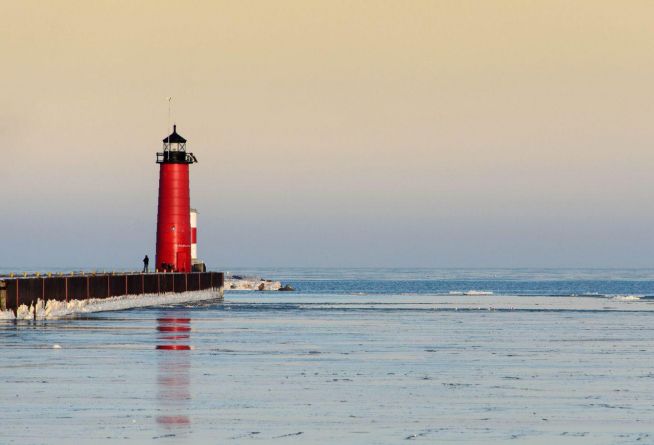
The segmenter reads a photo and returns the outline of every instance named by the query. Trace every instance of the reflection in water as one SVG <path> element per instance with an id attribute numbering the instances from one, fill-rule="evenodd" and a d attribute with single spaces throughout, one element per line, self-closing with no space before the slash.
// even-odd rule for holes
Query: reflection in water
<path id="1" fill-rule="evenodd" d="M 190 387 L 190 351 L 191 319 L 184 313 L 166 311 L 163 316 L 157 319 L 157 344 L 156 349 L 160 351 L 158 358 L 158 376 L 157 380 L 158 394 L 157 398 L 160 414 L 157 418 L 157 423 L 169 429 L 190 428 L 191 420 L 186 414 L 191 400 Z"/>

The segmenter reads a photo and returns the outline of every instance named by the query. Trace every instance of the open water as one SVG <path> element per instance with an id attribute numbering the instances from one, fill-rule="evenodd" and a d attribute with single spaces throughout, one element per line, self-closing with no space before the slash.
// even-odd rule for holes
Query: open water
<path id="1" fill-rule="evenodd" d="M 46 444 L 141 442 L 170 443 L 342 443 L 389 444 L 410 441 L 428 443 L 623 444 L 654 443 L 654 270 L 634 270 L 274 269 L 227 269 L 242 275 L 256 274 L 294 284 L 296 293 L 226 292 L 224 302 L 193 303 L 84 314 L 58 320 L 0 322 L 0 443 Z"/>

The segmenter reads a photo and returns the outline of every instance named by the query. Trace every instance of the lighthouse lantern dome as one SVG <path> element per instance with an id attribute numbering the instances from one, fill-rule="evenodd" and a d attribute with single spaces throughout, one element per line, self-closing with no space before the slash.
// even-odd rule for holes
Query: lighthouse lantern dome
<path id="1" fill-rule="evenodd" d="M 186 153 L 186 144 L 187 140 L 176 131 L 176 125 L 173 125 L 173 132 L 165 138 L 163 140 L 163 152 L 157 153 L 157 163 L 179 163 L 192 164 L 198 161 L 192 153 Z"/>
<path id="2" fill-rule="evenodd" d="M 163 140 L 163 147 L 164 151 L 186 151 L 186 139 L 177 133 L 176 129 L 176 125 L 173 125 L 173 132 Z"/>

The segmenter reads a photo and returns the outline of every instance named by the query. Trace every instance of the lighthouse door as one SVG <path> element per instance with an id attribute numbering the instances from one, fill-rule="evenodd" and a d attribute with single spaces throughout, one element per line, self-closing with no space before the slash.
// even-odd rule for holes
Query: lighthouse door
<path id="1" fill-rule="evenodd" d="M 177 271 L 180 272 L 187 272 L 188 270 L 187 260 L 187 256 L 184 251 L 180 251 L 178 252 L 177 253 Z"/>

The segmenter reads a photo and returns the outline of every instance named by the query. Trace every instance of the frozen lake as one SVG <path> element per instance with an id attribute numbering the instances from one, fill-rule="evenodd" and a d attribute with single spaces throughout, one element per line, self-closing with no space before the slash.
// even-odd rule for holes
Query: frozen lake
<path id="1" fill-rule="evenodd" d="M 376 277 L 353 277 L 351 290 L 329 292 L 329 280 L 294 277 L 299 293 L 226 293 L 224 303 L 210 302 L 86 314 L 72 319 L 36 321 L 0 321 L 0 397 L 2 409 L 1 443 L 113 443 L 117 441 L 175 443 L 397 443 L 404 440 L 431 443 L 567 443 L 610 444 L 653 443 L 654 407 L 654 301 L 644 297 L 654 288 L 649 276 L 626 278 L 625 295 L 640 289 L 639 297 L 581 296 L 458 295 L 446 286 L 444 291 L 416 291 L 408 281 L 391 286 Z M 613 277 L 598 281 L 595 293 L 606 294 L 607 285 L 618 294 L 621 287 Z M 469 282 L 456 288 L 499 291 L 488 277 L 489 283 Z M 569 279 L 593 289 L 590 283 Z"/>

